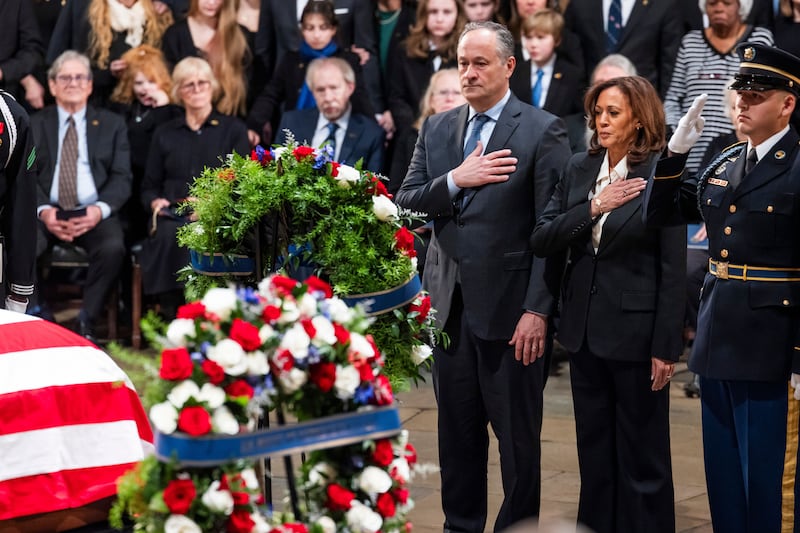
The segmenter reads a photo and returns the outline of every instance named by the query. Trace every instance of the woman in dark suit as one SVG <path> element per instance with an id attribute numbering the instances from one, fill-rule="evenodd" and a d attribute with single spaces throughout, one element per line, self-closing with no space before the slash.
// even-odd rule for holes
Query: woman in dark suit
<path id="1" fill-rule="evenodd" d="M 681 351 L 685 292 L 686 228 L 647 229 L 642 222 L 641 192 L 665 145 L 665 116 L 656 90 L 642 77 L 614 78 L 590 89 L 584 101 L 592 135 L 589 152 L 574 155 L 533 233 L 532 245 L 536 254 L 550 257 L 570 253 L 562 288 L 559 340 L 569 353 L 581 481 L 578 520 L 598 533 L 675 532 L 670 450 L 668 384 Z"/>

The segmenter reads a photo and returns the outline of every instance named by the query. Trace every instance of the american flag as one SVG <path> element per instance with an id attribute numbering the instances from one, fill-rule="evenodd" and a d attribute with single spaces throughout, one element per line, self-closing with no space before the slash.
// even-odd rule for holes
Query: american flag
<path id="1" fill-rule="evenodd" d="M 153 435 L 145 412 L 130 380 L 109 356 L 87 340 L 55 324 L 36 318 L 0 309 L 0 521 L 22 516 L 80 507 L 116 494 L 116 481 L 120 476 L 153 451 Z"/>

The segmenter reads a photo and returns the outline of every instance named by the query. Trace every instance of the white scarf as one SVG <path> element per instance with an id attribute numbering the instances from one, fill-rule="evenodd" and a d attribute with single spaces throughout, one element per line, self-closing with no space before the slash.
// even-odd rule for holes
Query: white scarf
<path id="1" fill-rule="evenodd" d="M 110 26 L 116 32 L 127 32 L 125 42 L 131 47 L 136 47 L 140 45 L 142 41 L 146 19 L 146 14 L 141 2 L 137 0 L 129 9 L 117 0 L 107 0 L 109 8 Z"/>

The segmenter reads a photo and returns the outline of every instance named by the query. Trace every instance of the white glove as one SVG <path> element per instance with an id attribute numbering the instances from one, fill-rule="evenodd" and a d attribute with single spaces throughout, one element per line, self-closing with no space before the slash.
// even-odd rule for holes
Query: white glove
<path id="1" fill-rule="evenodd" d="M 677 127 L 669 140 L 668 147 L 671 152 L 679 154 L 685 154 L 692 148 L 699 138 L 702 132 L 705 122 L 704 118 L 700 115 L 709 95 L 704 93 L 696 97 L 688 111 L 680 120 Z"/>
<path id="2" fill-rule="evenodd" d="M 794 397 L 796 400 L 800 400 L 800 374 L 791 373 L 790 385 L 794 388 Z"/>
<path id="3" fill-rule="evenodd" d="M 13 299 L 8 295 L 5 300 L 5 309 L 11 311 L 25 314 L 27 307 L 28 303 L 27 299 L 23 302 Z"/>

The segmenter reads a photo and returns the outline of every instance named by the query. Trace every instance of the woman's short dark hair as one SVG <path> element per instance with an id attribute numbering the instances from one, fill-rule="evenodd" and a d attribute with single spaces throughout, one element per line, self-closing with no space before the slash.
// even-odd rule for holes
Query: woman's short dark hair
<path id="1" fill-rule="evenodd" d="M 316 14 L 321 15 L 327 24 L 334 28 L 338 28 L 338 22 L 333 3 L 329 0 L 310 0 L 306 5 L 302 12 L 300 20 L 301 26 L 308 15 Z"/>
<path id="2" fill-rule="evenodd" d="M 588 153 L 595 154 L 605 149 L 599 144 L 594 110 L 598 99 L 602 92 L 613 87 L 618 88 L 626 98 L 631 109 L 633 119 L 642 126 L 637 128 L 638 133 L 628 151 L 628 160 L 630 164 L 642 163 L 652 152 L 661 152 L 666 144 L 666 123 L 663 105 L 657 92 L 648 80 L 640 76 L 630 76 L 611 79 L 591 87 L 586 94 L 584 101 L 584 107 L 587 119 L 587 125 L 592 132 Z"/>

